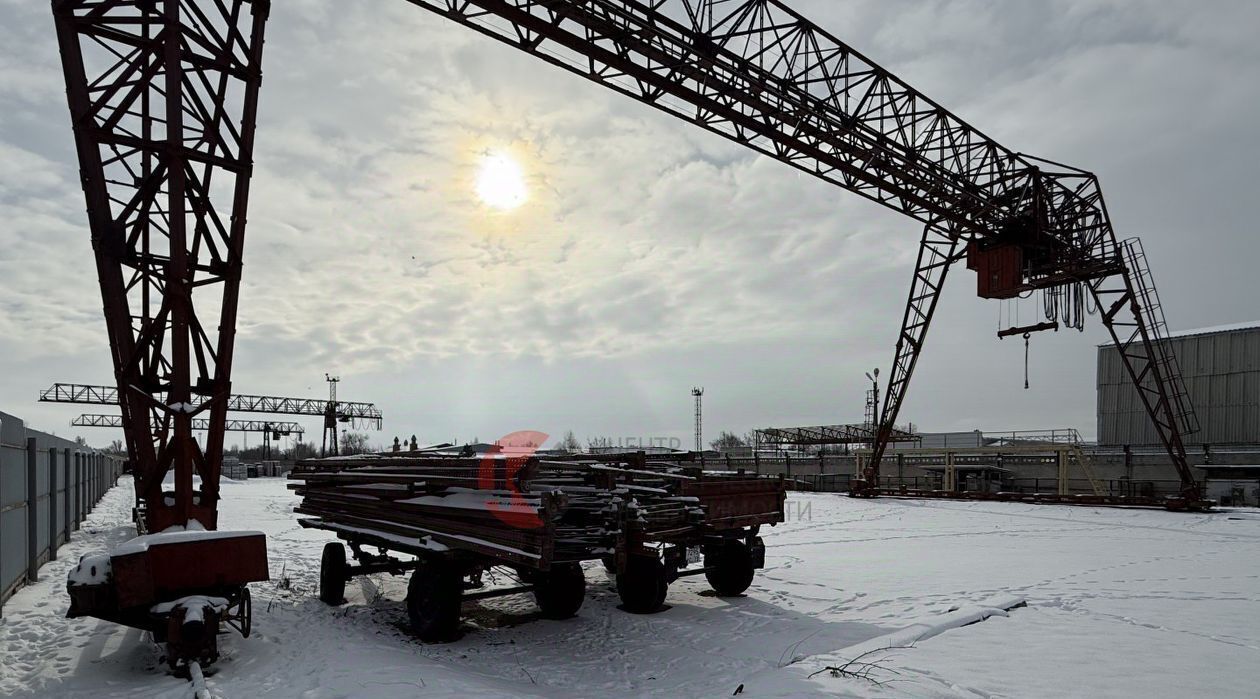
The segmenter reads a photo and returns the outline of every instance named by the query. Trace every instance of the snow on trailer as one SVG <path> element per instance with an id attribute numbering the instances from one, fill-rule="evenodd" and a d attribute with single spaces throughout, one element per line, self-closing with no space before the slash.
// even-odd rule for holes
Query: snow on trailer
<path id="1" fill-rule="evenodd" d="M 173 671 L 182 663 L 211 663 L 218 659 L 217 639 L 221 622 L 248 638 L 252 625 L 252 600 L 247 583 L 269 580 L 265 534 L 257 531 L 206 531 L 194 522 L 188 527 L 173 527 L 167 531 L 135 537 L 108 551 L 86 554 L 66 576 L 70 603 L 67 618 L 92 617 L 150 632 L 156 642 L 166 642 L 168 663 Z"/>
<path id="2" fill-rule="evenodd" d="M 648 614 L 662 608 L 669 584 L 681 576 L 704 574 L 718 595 L 738 595 L 748 588 L 766 556 L 759 532 L 761 525 L 783 523 L 786 486 L 781 478 L 702 470 L 689 452 L 649 462 L 642 452 L 561 457 L 515 456 L 500 453 L 477 456 L 438 452 L 303 460 L 290 475 L 290 487 L 303 497 L 295 512 L 310 516 L 299 521 L 303 527 L 328 530 L 347 542 L 356 565 L 348 564 L 345 545 L 328 542 L 321 557 L 320 598 L 331 606 L 343 602 L 346 582 L 355 575 L 412 573 L 406 603 L 413 628 L 423 640 L 447 640 L 457 633 L 461 601 L 532 592 L 545 618 L 567 618 L 577 613 L 586 594 L 582 561 L 600 560 L 614 577 L 625 611 Z M 519 585 L 485 590 L 482 575 L 495 567 L 507 569 Z"/>

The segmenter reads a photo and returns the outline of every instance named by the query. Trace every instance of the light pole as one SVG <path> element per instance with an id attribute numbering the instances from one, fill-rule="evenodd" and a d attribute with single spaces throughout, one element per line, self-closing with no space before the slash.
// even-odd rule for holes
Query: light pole
<path id="1" fill-rule="evenodd" d="M 691 392 L 695 400 L 694 412 L 695 426 L 694 424 L 695 440 L 695 448 L 697 452 L 703 451 L 702 446 L 702 397 L 705 390 L 701 387 L 694 387 Z"/>
<path id="2" fill-rule="evenodd" d="M 878 381 L 879 369 L 875 368 L 872 373 L 867 371 L 866 378 L 871 381 L 870 397 L 868 402 L 870 410 L 870 417 L 869 421 L 872 426 L 873 430 L 878 431 L 880 419 L 879 408 L 879 386 Z"/>

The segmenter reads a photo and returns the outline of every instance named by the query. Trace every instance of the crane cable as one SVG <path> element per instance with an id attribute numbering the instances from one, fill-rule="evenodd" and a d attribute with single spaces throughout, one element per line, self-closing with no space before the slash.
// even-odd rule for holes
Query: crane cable
<path id="1" fill-rule="evenodd" d="M 1043 289 L 1043 315 L 1047 320 L 1061 322 L 1064 327 L 1083 331 L 1085 316 L 1094 314 L 1096 310 L 1087 298 L 1083 282 L 1068 282 Z"/>

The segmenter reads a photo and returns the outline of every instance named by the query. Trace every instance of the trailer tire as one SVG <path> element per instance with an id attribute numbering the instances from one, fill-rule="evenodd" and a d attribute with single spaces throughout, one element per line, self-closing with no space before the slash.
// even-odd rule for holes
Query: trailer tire
<path id="1" fill-rule="evenodd" d="M 410 577 L 406 605 L 412 630 L 423 642 L 443 642 L 453 640 L 458 634 L 463 587 L 463 581 L 458 569 L 446 561 L 422 559 Z"/>
<path id="2" fill-rule="evenodd" d="M 534 595 L 543 617 L 550 619 L 565 619 L 574 616 L 582 606 L 585 596 L 585 581 L 583 569 L 579 563 L 552 564 L 551 571 L 544 573 L 536 573 L 533 583 L 535 586 Z"/>
<path id="3" fill-rule="evenodd" d="M 319 599 L 332 607 L 342 604 L 345 600 L 344 596 L 346 583 L 348 579 L 348 567 L 346 561 L 345 547 L 340 542 L 330 542 L 325 545 L 322 553 L 319 580 Z"/>
<path id="4" fill-rule="evenodd" d="M 625 610 L 632 613 L 645 614 L 656 612 L 662 607 L 667 593 L 668 583 L 665 567 L 656 555 L 635 555 L 628 558 L 625 571 L 616 576 L 617 590 Z"/>
<path id="5" fill-rule="evenodd" d="M 736 596 L 742 594 L 751 584 L 755 573 L 751 553 L 748 546 L 743 542 L 736 539 L 727 539 L 720 544 L 714 546 L 705 555 L 705 575 L 711 586 L 718 596 Z"/>

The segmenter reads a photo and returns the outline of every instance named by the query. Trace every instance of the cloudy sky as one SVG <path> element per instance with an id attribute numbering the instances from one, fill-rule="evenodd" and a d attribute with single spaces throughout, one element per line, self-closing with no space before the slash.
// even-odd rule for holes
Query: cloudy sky
<path id="1" fill-rule="evenodd" d="M 414 433 L 422 440 L 485 439 L 526 428 L 589 437 L 675 437 L 690 444 L 692 385 L 704 386 L 706 435 L 764 426 L 861 421 L 866 370 L 889 366 L 920 232 L 913 222 L 398 0 L 276 0 L 268 28 L 234 380 L 236 392 L 322 396 L 324 371 L 341 374 L 343 399 L 374 401 L 387 417 L 379 442 Z M 1255 320 L 1257 239 L 1252 222 L 1260 116 L 1260 4 L 1248 0 L 1203 2 L 794 0 L 793 6 L 1009 147 L 1098 172 L 1118 232 L 1143 238 L 1173 329 Z M 109 383 L 111 370 L 48 3 L 31 0 L 0 0 L 0 408 L 65 436 L 77 407 L 38 404 L 38 390 L 55 381 Z M 1094 364 L 1101 327 L 1034 338 L 1030 390 L 1023 390 L 1023 344 L 995 339 L 1000 305 L 975 298 L 975 276 L 961 268 L 950 281 L 902 417 L 925 430 L 1075 428 L 1094 434 Z M 527 203 L 506 213 L 487 206 L 474 193 L 477 172 L 487 152 L 518 161 L 529 189 Z M 95 443 L 117 436 L 80 429 Z"/>

